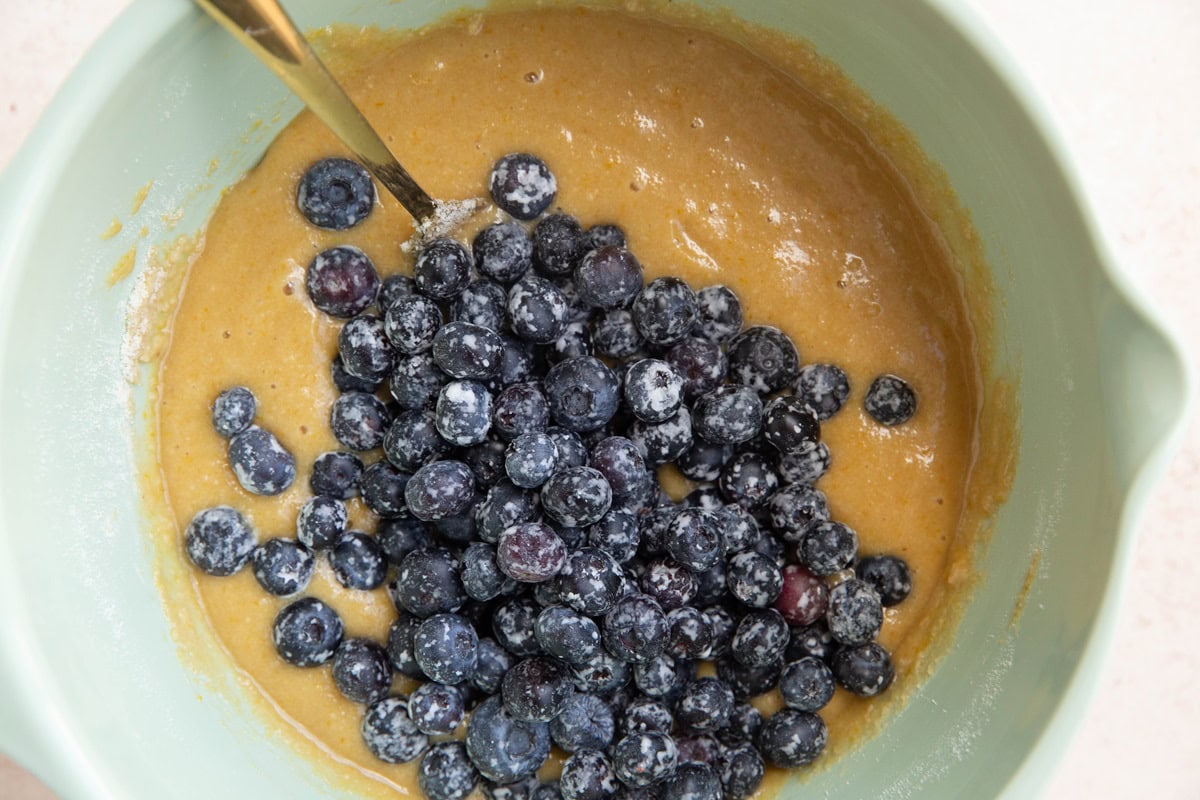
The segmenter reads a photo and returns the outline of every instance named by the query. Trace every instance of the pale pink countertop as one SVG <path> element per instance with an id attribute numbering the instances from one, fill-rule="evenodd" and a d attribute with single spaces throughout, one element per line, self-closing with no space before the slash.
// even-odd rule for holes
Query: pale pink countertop
<path id="1" fill-rule="evenodd" d="M 1083 174 L 1093 204 L 1120 260 L 1133 272 L 1184 339 L 1193 359 L 1200 350 L 1200 316 L 1194 312 L 1200 293 L 1200 51 L 1200 4 L 1192 0 L 1156 0 L 1152 4 L 1113 0 L 973 0 L 1050 103 Z M 1200 798 L 1200 691 L 1200 640 L 1194 615 L 1200 611 L 1200 425 L 1193 421 L 1183 450 L 1153 498 L 1141 526 L 1132 581 L 1113 650 L 1088 716 L 1043 797 L 1057 800 L 1146 797 L 1161 800 Z M 84 52 L 129 0 L 45 0 L 4 4 L 5 25 L 0 26 L 0 167 L 9 161 L 59 84 Z M 0 753 L 0 800 L 43 800 L 53 795 Z"/>

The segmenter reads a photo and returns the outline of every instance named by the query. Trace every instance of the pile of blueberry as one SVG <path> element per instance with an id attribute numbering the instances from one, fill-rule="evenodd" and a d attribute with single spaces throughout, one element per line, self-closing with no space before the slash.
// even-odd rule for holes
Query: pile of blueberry
<path id="1" fill-rule="evenodd" d="M 642 268 L 616 225 L 584 228 L 569 214 L 543 215 L 557 196 L 554 176 L 539 158 L 517 153 L 501 159 L 491 174 L 490 194 L 507 219 L 482 229 L 469 247 L 448 237 L 424 243 L 411 274 L 380 279 L 366 253 L 346 245 L 324 251 L 307 268 L 307 291 L 318 310 L 345 320 L 332 370 L 339 391 L 329 422 L 343 449 L 318 456 L 308 475 L 313 496 L 298 514 L 295 537 L 257 541 L 245 518 L 228 506 L 201 511 L 186 529 L 186 550 L 197 566 L 214 575 L 230 575 L 249 561 L 264 590 L 283 597 L 304 592 L 322 551 L 341 585 L 364 592 L 386 586 L 398 614 L 385 643 L 347 637 L 337 611 L 314 596 L 296 598 L 277 615 L 272 633 L 279 657 L 301 668 L 331 663 L 336 689 L 365 708 L 361 731 L 367 747 L 385 763 L 419 761 L 420 786 L 429 800 L 461 800 L 481 782 L 492 800 L 602 800 L 607 797 L 741 800 L 756 791 L 767 763 L 789 768 L 809 764 L 824 750 L 828 733 L 819 713 L 839 687 L 866 698 L 883 692 L 895 677 L 889 653 L 875 641 L 887 607 L 903 601 L 912 587 L 906 564 L 892 555 L 859 556 L 856 532 L 834 519 L 816 483 L 831 465 L 820 424 L 841 411 L 851 392 L 845 372 L 830 364 L 803 364 L 789 336 L 770 326 L 745 327 L 738 297 L 724 285 L 695 290 L 676 277 L 644 281 Z M 272 435 L 252 425 L 256 404 L 249 390 L 235 386 L 217 398 L 212 415 L 241 484 L 252 493 L 278 494 L 295 476 L 294 460 Z M 353 162 L 330 158 L 309 169 L 298 191 L 299 210 L 317 226 L 344 229 L 367 217 L 376 199 L 369 173 Z M 900 425 L 916 412 L 916 397 L 904 380 L 885 374 L 864 394 L 864 410 L 882 425 Z M 656 471 L 669 463 L 699 486 L 679 504 L 663 494 Z M 378 519 L 374 534 L 349 530 L 346 501 L 357 494 Z M 535 776 L 554 744 L 568 754 L 558 784 L 540 784 Z M 786 705 L 765 720 L 749 699 L 778 688 Z M 391 694 L 395 672 L 422 682 L 408 697 Z M 716 675 L 698 676 L 700 662 L 714 662 Z"/>

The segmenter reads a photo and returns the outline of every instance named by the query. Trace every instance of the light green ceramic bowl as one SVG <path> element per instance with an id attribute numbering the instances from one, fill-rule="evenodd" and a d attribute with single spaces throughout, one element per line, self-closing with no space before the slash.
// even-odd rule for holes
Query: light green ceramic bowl
<path id="1" fill-rule="evenodd" d="M 82 63 L 2 181 L 0 217 L 0 747 L 30 767 L 61 795 L 69 798 L 308 797 L 333 793 L 317 772 L 268 736 L 232 681 L 195 676 L 178 657 L 156 585 L 135 476 L 133 408 L 145 401 L 144 386 L 130 397 L 122 375 L 121 347 L 130 280 L 109 289 L 105 278 L 145 223 L 152 243 L 200 228 L 227 184 L 255 162 L 273 134 L 298 108 L 276 81 L 184 0 L 137 0 Z M 1092 689 L 1120 602 L 1136 518 L 1177 437 L 1189 385 L 1181 356 L 1106 250 L 1058 141 L 1026 84 L 977 19 L 949 0 L 840 2 L 757 0 L 728 4 L 750 20 L 806 37 L 911 129 L 929 155 L 944 167 L 984 240 L 1000 297 L 998 364 L 1020 374 L 1020 466 L 1010 498 L 979 564 L 983 577 L 949 655 L 879 735 L 803 785 L 805 797 L 878 798 L 1031 797 L 1068 739 Z M 331 3 L 293 0 L 294 15 L 303 28 L 338 20 L 404 27 L 425 24 L 452 6 L 430 0 Z M 114 213 L 126 218 L 133 194 L 151 178 L 156 182 L 146 204 L 119 237 L 100 241 Z M 1042 552 L 1019 628 L 1009 624 L 1033 554 Z M 184 213 L 174 232 L 159 217 L 178 208 Z M 247 137 L 252 119 L 277 119 Z M 209 160 L 220 156 L 220 170 L 208 177 Z"/>

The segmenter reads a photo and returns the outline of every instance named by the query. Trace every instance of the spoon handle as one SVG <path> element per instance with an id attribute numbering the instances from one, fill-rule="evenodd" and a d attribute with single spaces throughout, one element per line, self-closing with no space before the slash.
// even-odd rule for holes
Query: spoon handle
<path id="1" fill-rule="evenodd" d="M 435 203 L 400 164 L 302 36 L 277 0 L 194 0 L 197 4 L 238 39 L 240 43 L 275 73 L 348 147 L 420 224 L 434 216 Z"/>

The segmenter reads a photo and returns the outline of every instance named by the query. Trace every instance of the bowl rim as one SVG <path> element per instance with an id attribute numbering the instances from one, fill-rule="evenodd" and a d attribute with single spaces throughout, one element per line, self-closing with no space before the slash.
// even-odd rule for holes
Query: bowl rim
<path id="1" fill-rule="evenodd" d="M 1113 639 L 1132 564 L 1138 525 L 1154 488 L 1180 446 L 1195 402 L 1196 375 L 1182 348 L 1181 338 L 1115 256 L 1088 201 L 1078 167 L 1047 102 L 979 12 L 955 0 L 921 0 L 978 55 L 1012 97 L 1057 168 L 1061 180 L 1079 213 L 1098 265 L 1120 299 L 1135 313 L 1139 323 L 1162 343 L 1182 384 L 1178 409 L 1132 472 L 1117 526 L 1113 566 L 1092 628 L 1069 683 L 1043 730 L 1000 794 L 1014 799 L 1036 796 L 1053 772 L 1095 692 Z M 146 52 L 188 16 L 203 13 L 189 3 L 133 0 L 97 39 L 69 75 L 0 178 L 0 320 L 14 299 L 6 289 L 17 273 L 22 236 L 37 212 L 49 204 L 47 195 L 64 168 L 53 161 L 54 153 L 69 152 L 114 88 Z M 31 624 L 21 601 L 19 575 L 0 557 L 0 606 L 8 609 L 0 621 L 0 684 L 11 689 L 12 706 L 0 714 L 0 747 L 66 797 L 110 797 L 102 766 L 89 761 L 81 732 L 69 724 L 70 711 L 60 702 L 27 645 Z M 0 350 L 7 345 L 11 328 L 0 325 Z M 0 549 L 6 539 L 0 504 Z"/>

